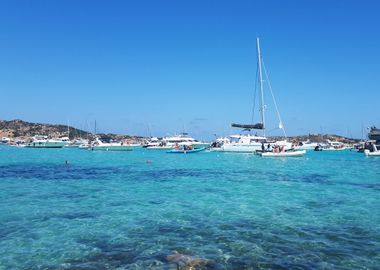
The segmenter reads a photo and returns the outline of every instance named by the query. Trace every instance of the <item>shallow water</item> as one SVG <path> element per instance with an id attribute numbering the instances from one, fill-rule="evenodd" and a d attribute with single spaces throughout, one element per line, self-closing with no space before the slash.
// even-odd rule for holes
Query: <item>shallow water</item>
<path id="1" fill-rule="evenodd" d="M 249 154 L 236 154 L 209 152 L 185 155 L 170 155 L 163 151 L 139 149 L 129 152 L 95 152 L 77 149 L 25 149 L 0 146 L 0 269 L 186 269 L 186 263 L 200 262 L 194 269 L 378 269 L 380 262 L 380 158 L 366 158 L 361 154 L 348 151 L 340 152 L 308 152 L 305 157 L 282 159 L 262 158 Z M 187 260 L 177 260 L 167 256 L 177 252 Z"/>

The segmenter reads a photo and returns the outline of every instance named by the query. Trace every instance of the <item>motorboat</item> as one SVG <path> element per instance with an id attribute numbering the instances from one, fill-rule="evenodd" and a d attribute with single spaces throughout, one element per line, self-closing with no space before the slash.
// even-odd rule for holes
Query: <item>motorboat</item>
<path id="1" fill-rule="evenodd" d="M 193 149 L 194 148 L 187 148 L 185 145 L 183 148 L 177 149 L 173 149 L 166 151 L 166 153 L 179 154 L 188 154 L 200 152 L 206 150 L 206 148 L 205 147 Z"/>
<path id="2" fill-rule="evenodd" d="M 182 134 L 172 136 L 170 137 L 165 137 L 162 139 L 165 143 L 166 141 L 166 145 L 172 148 L 174 148 L 178 145 L 179 146 L 192 146 L 194 149 L 199 148 L 205 148 L 209 146 L 209 143 L 199 141 L 193 138 L 186 133 L 180 133 Z"/>
<path id="3" fill-rule="evenodd" d="M 297 150 L 313 150 L 320 144 L 316 142 L 312 142 L 309 140 L 306 141 L 304 141 L 297 143 L 299 144 L 294 147 Z"/>
<path id="4" fill-rule="evenodd" d="M 10 143 L 11 139 L 7 137 L 3 137 L 0 139 L 0 143 L 5 144 L 6 144 Z"/>
<path id="5" fill-rule="evenodd" d="M 367 150 L 364 151 L 365 156 L 380 156 L 380 150 L 379 150 L 375 152 L 370 152 Z"/>
<path id="6" fill-rule="evenodd" d="M 371 141 L 367 143 L 366 142 L 364 153 L 365 156 L 380 156 L 380 149 L 379 151 L 375 142 L 377 141 Z"/>
<path id="7" fill-rule="evenodd" d="M 46 136 L 37 135 L 32 138 L 32 141 L 26 144 L 25 145 L 26 148 L 61 148 L 68 144 L 69 144 L 70 141 L 68 137 L 56 138 L 50 138 L 47 136 Z"/>
<path id="8" fill-rule="evenodd" d="M 151 137 L 148 141 L 147 139 L 143 145 L 143 148 L 150 149 L 170 149 L 174 147 L 168 146 L 166 146 L 166 142 L 162 140 L 162 138 L 155 137 Z"/>
<path id="9" fill-rule="evenodd" d="M 230 142 L 230 138 L 226 137 L 220 137 L 215 140 L 217 141 L 212 142 L 209 147 L 210 151 L 224 151 L 223 146 L 225 144 L 231 143 Z"/>
<path id="10" fill-rule="evenodd" d="M 200 148 L 205 148 L 209 146 L 209 143 L 199 141 L 193 138 L 186 133 L 180 133 L 182 134 L 161 138 L 163 139 L 153 138 L 152 138 L 148 144 L 145 145 L 146 149 L 162 149 L 166 150 L 169 149 L 173 149 L 178 146 L 191 146 L 195 149 Z"/>
<path id="11" fill-rule="evenodd" d="M 90 147 L 87 148 L 90 150 L 94 150 L 113 151 L 131 151 L 132 149 L 133 148 L 129 145 L 122 142 L 116 142 L 111 139 L 112 138 L 106 137 L 101 138 L 98 137 L 91 143 Z"/>
<path id="12" fill-rule="evenodd" d="M 85 139 L 83 139 L 79 138 L 81 139 L 76 139 L 69 142 L 70 143 L 66 145 L 63 147 L 70 148 L 79 148 L 83 145 L 89 145 L 89 140 Z"/>
<path id="13" fill-rule="evenodd" d="M 322 150 L 327 151 L 340 151 L 348 149 L 348 148 L 344 143 L 337 141 L 333 141 L 327 140 L 327 144 L 325 148 Z"/>
<path id="14" fill-rule="evenodd" d="M 276 152 L 272 152 L 274 151 L 268 152 L 258 152 L 256 153 L 262 157 L 301 157 L 305 155 L 306 154 L 306 150 L 288 150 L 290 151 Z"/>

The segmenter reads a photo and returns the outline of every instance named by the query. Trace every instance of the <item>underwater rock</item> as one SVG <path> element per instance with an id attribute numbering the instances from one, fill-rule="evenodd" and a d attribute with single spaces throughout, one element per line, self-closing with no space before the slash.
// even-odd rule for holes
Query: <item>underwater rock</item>
<path id="1" fill-rule="evenodd" d="M 202 258 L 199 257 L 182 254 L 176 251 L 174 251 L 174 253 L 170 255 L 169 254 L 166 258 L 169 262 L 174 263 L 177 265 L 177 269 L 185 270 L 189 270 L 204 269 L 210 262 L 209 260 Z"/>

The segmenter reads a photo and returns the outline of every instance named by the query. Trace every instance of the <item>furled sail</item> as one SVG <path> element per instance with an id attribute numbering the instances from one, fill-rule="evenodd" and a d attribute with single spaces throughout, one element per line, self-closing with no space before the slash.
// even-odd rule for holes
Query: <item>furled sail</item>
<path id="1" fill-rule="evenodd" d="M 258 129 L 260 130 L 264 129 L 264 127 L 263 123 L 251 124 L 236 124 L 234 123 L 230 125 L 233 127 L 240 128 L 242 128 L 248 130 L 254 129 Z"/>

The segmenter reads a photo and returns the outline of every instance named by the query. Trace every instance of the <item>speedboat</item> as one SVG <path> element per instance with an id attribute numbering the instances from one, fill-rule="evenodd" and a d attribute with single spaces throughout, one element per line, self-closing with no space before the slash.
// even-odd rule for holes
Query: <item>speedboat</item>
<path id="1" fill-rule="evenodd" d="M 164 141 L 161 139 L 156 137 L 152 137 L 143 144 L 143 148 L 150 149 L 169 149 L 174 148 L 171 146 L 167 146 L 165 141 Z"/>
<path id="2" fill-rule="evenodd" d="M 186 146 L 185 146 L 181 149 L 172 149 L 166 152 L 167 153 L 183 154 L 187 154 L 200 152 L 205 150 L 206 149 L 205 147 L 193 149 L 191 148 L 186 148 Z"/>
<path id="3" fill-rule="evenodd" d="M 371 141 L 367 143 L 366 142 L 364 153 L 365 156 L 380 156 L 380 150 L 378 150 L 377 146 L 375 142 L 376 141 Z"/>
<path id="4" fill-rule="evenodd" d="M 327 140 L 327 144 L 318 144 L 314 149 L 314 151 L 340 151 L 344 150 L 349 149 L 344 143 L 336 141 L 333 141 Z"/>
<path id="5" fill-rule="evenodd" d="M 364 150 L 365 157 L 366 156 L 380 156 L 380 150 L 374 151 L 376 152 L 371 152 L 368 150 Z"/>
<path id="6" fill-rule="evenodd" d="M 339 151 L 348 149 L 348 148 L 344 143 L 336 141 L 333 141 L 327 140 L 327 147 L 324 149 L 322 150 L 333 151 Z"/>
<path id="7" fill-rule="evenodd" d="M 209 143 L 202 142 L 195 139 L 190 136 L 186 133 L 181 133 L 181 134 L 169 137 L 164 137 L 163 140 L 167 145 L 172 147 L 173 149 L 176 145 L 183 146 L 191 146 L 195 149 L 197 148 L 208 147 L 209 145 Z"/>
<path id="8" fill-rule="evenodd" d="M 195 149 L 201 148 L 205 148 L 209 146 L 209 143 L 202 142 L 195 139 L 190 136 L 186 133 L 181 133 L 181 134 L 168 137 L 165 137 L 160 140 L 159 139 L 151 141 L 150 146 L 149 144 L 145 147 L 148 149 L 173 149 L 178 146 L 191 146 Z"/>
<path id="9" fill-rule="evenodd" d="M 0 139 L 0 143 L 7 144 L 11 141 L 11 139 L 7 137 L 3 137 Z"/>
<path id="10" fill-rule="evenodd" d="M 223 149 L 223 145 L 229 143 L 230 143 L 230 139 L 227 137 L 219 137 L 221 138 L 217 138 L 216 141 L 212 142 L 209 148 L 211 152 L 212 151 L 224 151 Z"/>
<path id="11" fill-rule="evenodd" d="M 132 149 L 133 148 L 129 145 L 122 142 L 114 142 L 111 138 L 107 137 L 103 137 L 105 138 L 96 138 L 94 142 L 92 142 L 90 147 L 87 149 L 94 150 L 113 151 L 131 151 Z"/>
<path id="12" fill-rule="evenodd" d="M 76 139 L 72 141 L 71 140 L 69 144 L 65 145 L 66 148 L 83 148 L 80 146 L 84 145 L 88 145 L 89 144 L 89 140 L 83 139 Z"/>
<path id="13" fill-rule="evenodd" d="M 268 152 L 257 152 L 257 154 L 263 157 L 300 157 L 305 155 L 306 154 L 306 150 L 288 150 L 290 151 L 276 152 L 272 152 L 274 151 Z"/>
<path id="14" fill-rule="evenodd" d="M 301 142 L 299 142 L 294 148 L 297 150 L 314 150 L 319 144 L 316 142 L 312 142 L 309 140 Z"/>

